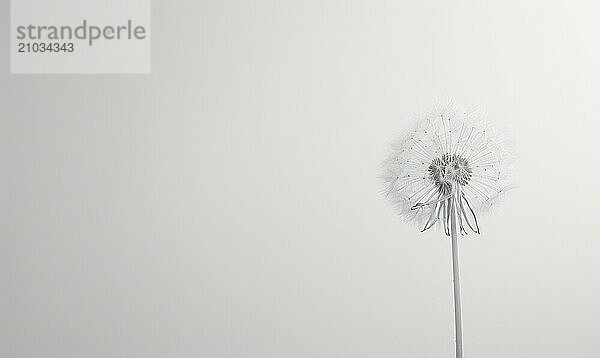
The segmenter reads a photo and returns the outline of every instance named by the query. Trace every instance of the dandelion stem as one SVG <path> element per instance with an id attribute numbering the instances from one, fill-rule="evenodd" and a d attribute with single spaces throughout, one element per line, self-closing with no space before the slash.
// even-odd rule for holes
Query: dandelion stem
<path id="1" fill-rule="evenodd" d="M 452 260 L 453 280 L 454 313 L 455 329 L 455 336 L 456 358 L 463 358 L 462 335 L 462 319 L 460 295 L 459 268 L 458 246 L 457 233 L 457 215 L 456 213 L 457 209 L 456 202 L 461 199 L 457 197 L 453 197 L 450 201 L 451 205 L 450 211 L 451 215 L 450 232 L 451 230 L 451 246 Z"/>

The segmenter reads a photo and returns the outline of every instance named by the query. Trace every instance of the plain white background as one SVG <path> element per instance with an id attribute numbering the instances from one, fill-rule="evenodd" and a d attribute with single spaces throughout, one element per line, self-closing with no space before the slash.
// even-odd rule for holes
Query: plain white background
<path id="1" fill-rule="evenodd" d="M 390 141 L 405 128 L 411 115 L 426 108 L 433 100 L 449 96 L 468 105 L 481 105 L 498 125 L 513 127 L 519 150 L 517 173 L 519 188 L 510 194 L 501 210 L 481 218 L 482 236 L 461 241 L 465 357 L 591 357 L 599 355 L 600 245 L 598 238 L 599 166 L 598 151 L 600 75 L 599 8 L 593 1 L 152 1 L 152 75 L 8 75 L 8 0 L 3 1 L 2 111 L 0 133 L 2 199 L 0 221 L 0 356 L 12 357 L 451 357 L 453 331 L 449 241 L 436 232 L 423 233 L 401 221 L 379 194 L 378 166 Z"/>

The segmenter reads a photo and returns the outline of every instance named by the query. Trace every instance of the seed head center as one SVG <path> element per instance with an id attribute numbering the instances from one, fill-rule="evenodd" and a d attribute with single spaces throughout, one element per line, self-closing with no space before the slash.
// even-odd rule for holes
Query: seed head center
<path id="1" fill-rule="evenodd" d="M 450 194 L 451 191 L 454 184 L 462 186 L 466 185 L 472 177 L 472 171 L 467 160 L 463 157 L 457 154 L 450 154 L 446 153 L 440 157 L 433 160 L 428 169 L 430 179 L 438 188 L 441 193 L 445 195 Z"/>

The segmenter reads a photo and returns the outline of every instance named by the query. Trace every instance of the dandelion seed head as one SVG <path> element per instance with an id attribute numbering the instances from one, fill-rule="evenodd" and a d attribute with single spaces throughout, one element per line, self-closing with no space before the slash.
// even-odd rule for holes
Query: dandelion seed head
<path id="1" fill-rule="evenodd" d="M 451 207 L 455 208 L 459 221 L 461 234 L 466 234 L 468 228 L 478 233 L 479 229 L 476 215 L 490 208 L 512 187 L 510 177 L 512 157 L 507 149 L 505 135 L 489 125 L 481 111 L 475 110 L 465 110 L 451 101 L 438 106 L 419 117 L 413 129 L 391 145 L 390 153 L 382 165 L 383 192 L 401 216 L 408 220 L 424 226 L 424 230 L 441 223 L 448 234 L 447 223 Z"/>

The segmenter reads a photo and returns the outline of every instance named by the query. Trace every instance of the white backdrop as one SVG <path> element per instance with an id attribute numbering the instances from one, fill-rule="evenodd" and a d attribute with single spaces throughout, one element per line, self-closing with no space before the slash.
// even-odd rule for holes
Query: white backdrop
<path id="1" fill-rule="evenodd" d="M 152 75 L 8 75 L 8 0 L 3 1 L 2 111 L 0 133 L 2 154 L 0 236 L 0 357 L 451 357 L 453 332 L 449 241 L 435 232 L 423 233 L 403 223 L 379 194 L 378 166 L 391 142 L 415 112 L 448 95 L 463 103 L 483 106 L 498 125 L 513 127 L 519 149 L 518 190 L 513 191 L 500 212 L 480 218 L 483 235 L 460 242 L 465 357 L 591 357 L 600 355 L 597 324 L 600 318 L 600 242 L 598 238 L 599 169 L 598 150 L 600 75 L 599 6 L 591 1 L 152 1 Z"/>

